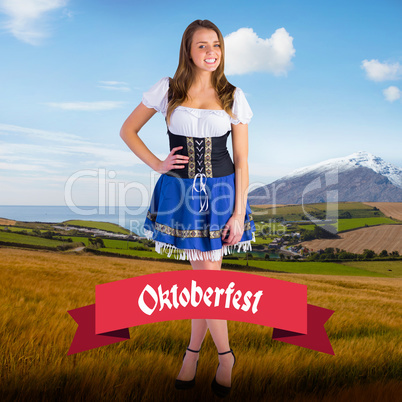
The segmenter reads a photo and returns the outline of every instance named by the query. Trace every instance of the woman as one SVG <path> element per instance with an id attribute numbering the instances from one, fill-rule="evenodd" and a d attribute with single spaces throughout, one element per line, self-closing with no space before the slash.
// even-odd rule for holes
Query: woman
<path id="1" fill-rule="evenodd" d="M 156 252 L 167 251 L 169 257 L 172 253 L 178 258 L 189 259 L 193 269 L 220 270 L 223 255 L 230 253 L 235 249 L 251 250 L 250 240 L 254 240 L 255 228 L 247 200 L 248 174 L 248 123 L 253 115 L 242 91 L 229 83 L 224 74 L 224 43 L 221 31 L 209 20 L 196 20 L 188 26 L 183 35 L 180 51 L 179 65 L 173 79 L 163 78 L 144 94 L 142 101 L 122 125 L 121 136 L 133 152 L 144 162 L 156 171 L 162 173 L 155 187 L 145 224 L 145 231 L 148 237 L 154 239 Z M 194 386 L 200 348 L 208 328 L 218 350 L 219 364 L 212 386 L 213 391 L 220 397 L 229 394 L 231 383 L 231 372 L 236 358 L 229 346 L 227 324 L 226 320 L 192 319 L 191 339 L 175 384 L 177 389 L 186 389 Z M 166 118 L 171 151 L 165 160 L 160 160 L 149 150 L 138 136 L 140 129 L 159 110 Z M 232 137 L 234 166 L 226 147 L 226 140 L 231 131 Z"/>

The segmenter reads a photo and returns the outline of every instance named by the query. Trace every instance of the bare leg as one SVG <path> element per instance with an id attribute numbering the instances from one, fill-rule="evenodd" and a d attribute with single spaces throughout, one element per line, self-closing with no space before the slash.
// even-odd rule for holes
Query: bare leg
<path id="1" fill-rule="evenodd" d="M 228 352 L 230 349 L 228 338 L 227 320 L 207 319 L 207 325 L 219 353 Z M 229 353 L 224 355 L 219 355 L 219 365 L 216 374 L 216 381 L 220 384 L 229 387 L 231 386 L 231 375 L 234 362 L 233 354 Z"/>
<path id="2" fill-rule="evenodd" d="M 206 333 L 207 327 L 209 330 L 219 353 L 225 352 L 230 350 L 228 338 L 227 320 L 206 319 L 208 320 L 197 319 L 192 321 L 192 330 L 190 343 L 189 347 L 194 350 L 199 350 Z M 231 386 L 231 375 L 234 359 L 232 354 L 226 354 L 219 357 L 219 366 L 216 375 L 216 379 L 219 384 L 226 386 Z M 196 363 L 198 359 L 198 353 L 187 352 L 180 372 L 177 379 L 188 381 L 195 377 Z M 194 270 L 204 269 L 211 270 L 220 270 L 222 261 L 190 261 Z"/>
<path id="3" fill-rule="evenodd" d="M 193 350 L 200 350 L 202 343 L 207 331 L 207 323 L 205 319 L 193 319 L 191 323 L 191 337 L 190 342 L 188 347 Z M 182 367 L 176 379 L 184 381 L 189 381 L 193 379 L 195 375 L 196 371 L 196 364 L 199 357 L 199 353 L 194 353 L 187 350 L 185 356 L 183 360 Z"/>

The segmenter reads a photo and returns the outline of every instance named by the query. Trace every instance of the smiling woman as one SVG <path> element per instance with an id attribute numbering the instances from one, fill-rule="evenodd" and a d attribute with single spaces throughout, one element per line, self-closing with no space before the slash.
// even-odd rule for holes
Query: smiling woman
<path id="1" fill-rule="evenodd" d="M 173 78 L 164 77 L 144 94 L 141 102 L 128 118 L 121 129 L 121 136 L 133 152 L 153 169 L 162 174 L 156 184 L 145 222 L 145 233 L 155 241 L 155 250 L 161 253 L 167 250 L 169 258 L 172 254 L 181 259 L 189 259 L 194 270 L 220 270 L 223 256 L 234 251 L 251 250 L 255 229 L 247 199 L 248 175 L 248 126 L 252 113 L 243 92 L 228 82 L 224 74 L 224 40 L 218 28 L 208 20 L 196 20 L 187 27 L 182 38 L 178 68 Z M 208 328 L 217 348 L 220 362 L 211 387 L 217 396 L 226 396 L 231 388 L 231 374 L 235 359 L 233 352 L 229 345 L 227 325 L 226 320 L 208 319 L 193 319 L 190 343 L 184 356 L 182 368 L 175 382 L 176 389 L 188 389 L 194 386 L 200 348 Z M 171 152 L 164 161 L 159 160 L 137 136 L 142 127 L 157 111 L 162 113 L 166 119 Z M 225 143 L 231 132 L 232 138 L 234 162 L 230 156 Z"/>
<path id="2" fill-rule="evenodd" d="M 210 30 L 206 28 L 197 30 L 194 34 L 191 46 L 191 54 L 190 58 L 198 69 L 209 71 L 214 71 L 220 63 L 221 55 L 220 42 L 217 35 L 215 31 Z"/>

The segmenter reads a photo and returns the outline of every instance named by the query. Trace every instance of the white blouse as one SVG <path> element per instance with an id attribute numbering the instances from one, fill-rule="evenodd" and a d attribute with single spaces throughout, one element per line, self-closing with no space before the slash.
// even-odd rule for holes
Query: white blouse
<path id="1" fill-rule="evenodd" d="M 231 124 L 237 124 L 241 123 L 245 124 L 249 123 L 253 114 L 244 94 L 240 88 L 236 88 L 234 95 L 234 99 L 232 111 L 236 119 L 233 119 L 226 111 L 222 110 L 201 109 L 179 106 L 172 112 L 168 128 L 171 133 L 191 137 L 215 137 L 224 135 L 231 130 Z M 143 95 L 142 102 L 147 108 L 152 108 L 161 113 L 166 117 L 168 102 L 169 77 L 165 77 L 160 80 L 146 92 Z"/>

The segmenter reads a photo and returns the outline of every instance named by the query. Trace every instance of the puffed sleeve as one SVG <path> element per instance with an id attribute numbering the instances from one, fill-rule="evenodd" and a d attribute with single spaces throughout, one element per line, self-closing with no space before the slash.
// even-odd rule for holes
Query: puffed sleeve
<path id="1" fill-rule="evenodd" d="M 253 114 L 251 109 L 247 101 L 243 91 L 239 88 L 236 88 L 234 95 L 234 99 L 233 103 L 232 112 L 236 118 L 231 118 L 231 123 L 236 125 L 240 123 L 245 124 L 249 123 Z"/>
<path id="2" fill-rule="evenodd" d="M 168 94 L 167 94 L 169 86 L 169 77 L 164 77 L 151 87 L 148 91 L 143 93 L 142 102 L 145 106 L 149 108 L 153 108 L 157 111 L 162 113 L 166 117 L 167 108 L 168 100 L 167 98 Z"/>

